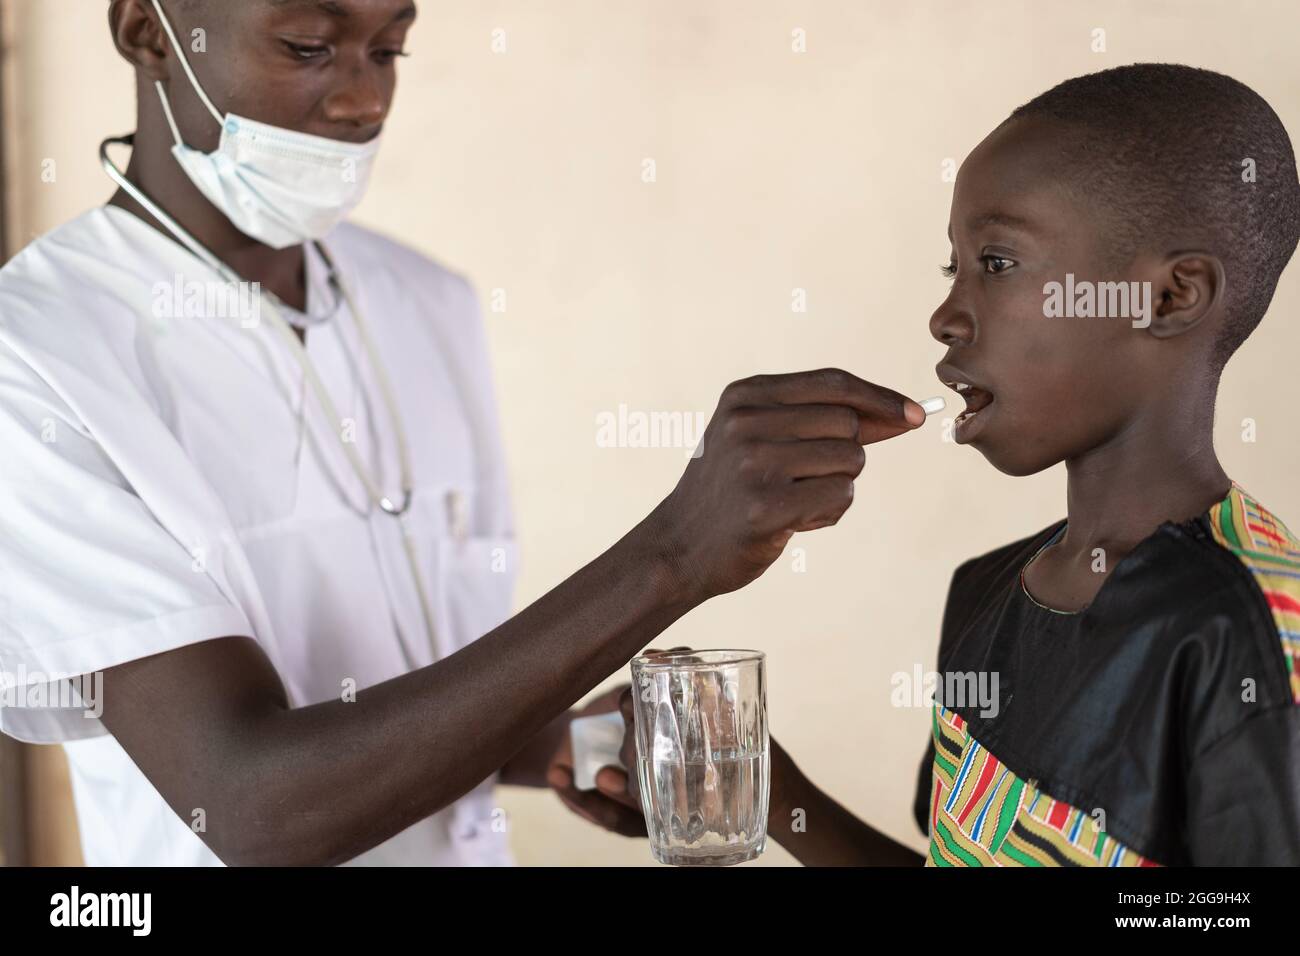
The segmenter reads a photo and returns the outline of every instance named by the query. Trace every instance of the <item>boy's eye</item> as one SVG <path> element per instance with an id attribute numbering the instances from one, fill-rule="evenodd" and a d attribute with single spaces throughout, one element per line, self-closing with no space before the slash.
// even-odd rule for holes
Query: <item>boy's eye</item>
<path id="1" fill-rule="evenodd" d="M 1005 271 L 1016 264 L 1009 258 L 993 255 L 986 255 L 981 257 L 980 261 L 984 263 L 986 274 L 998 274 Z M 956 275 L 958 267 L 954 260 L 940 266 L 941 274 L 947 278 L 952 278 Z"/>

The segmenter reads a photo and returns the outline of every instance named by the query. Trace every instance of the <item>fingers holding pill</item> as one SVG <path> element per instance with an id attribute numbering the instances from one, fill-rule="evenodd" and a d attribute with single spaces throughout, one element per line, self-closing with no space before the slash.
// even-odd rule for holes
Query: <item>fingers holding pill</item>
<path id="1" fill-rule="evenodd" d="M 908 432 L 924 421 L 928 410 L 897 392 L 863 380 L 839 368 L 753 377 L 732 383 L 724 391 L 697 451 L 675 489 L 648 519 L 657 526 L 650 538 L 662 544 L 668 570 L 684 589 L 683 600 L 700 600 L 748 585 L 778 558 L 793 533 L 836 524 L 853 501 L 853 481 L 866 467 L 862 446 Z"/>
<path id="2" fill-rule="evenodd" d="M 864 380 L 842 369 L 828 368 L 814 371 L 754 376 L 731 384 L 723 395 L 736 405 L 784 404 L 791 405 L 820 404 L 843 405 L 880 420 L 912 421 L 916 423 L 924 419 L 924 413 L 916 403 L 897 392 Z M 920 414 L 919 420 L 907 418 L 910 410 Z"/>
<path id="3" fill-rule="evenodd" d="M 807 372 L 756 376 L 733 383 L 724 393 L 719 410 L 773 406 L 794 408 L 799 411 L 816 406 L 833 406 L 848 410 L 856 414 L 857 436 L 861 444 L 869 444 L 897 436 L 922 424 L 930 412 L 920 404 L 893 390 L 864 380 L 844 370 L 831 368 Z M 810 428 L 821 413 L 809 412 L 797 428 Z M 834 413 L 841 422 L 846 421 L 842 413 Z"/>
<path id="4" fill-rule="evenodd" d="M 738 438 L 762 438 L 769 441 L 816 439 L 835 439 L 856 440 L 860 426 L 860 417 L 856 410 L 844 405 L 809 404 L 797 406 L 743 406 L 735 408 L 727 417 L 727 428 Z"/>

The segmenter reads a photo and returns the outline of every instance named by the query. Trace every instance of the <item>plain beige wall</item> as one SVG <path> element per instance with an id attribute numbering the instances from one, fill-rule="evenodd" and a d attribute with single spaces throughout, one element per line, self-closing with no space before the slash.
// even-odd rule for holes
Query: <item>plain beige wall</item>
<path id="1" fill-rule="evenodd" d="M 1300 76 L 1294 56 L 1300 9 L 1294 2 L 942 2 L 893 4 L 823 0 L 444 0 L 423 3 L 371 194 L 357 216 L 467 273 L 485 297 L 504 289 L 506 311 L 487 313 L 525 561 L 517 601 L 522 607 L 608 545 L 670 491 L 685 462 L 682 450 L 597 448 L 596 415 L 619 409 L 710 412 L 723 385 L 749 373 L 838 365 L 921 398 L 941 393 L 931 370 L 944 351 L 927 334 L 927 319 L 942 297 L 950 184 L 940 177 L 944 159 L 959 160 L 1014 107 L 1068 76 L 1141 60 L 1175 61 L 1221 70 L 1256 88 L 1300 139 Z M 852 810 L 919 849 L 924 844 L 909 814 L 916 770 L 929 727 L 925 709 L 890 706 L 891 674 L 933 667 L 944 591 L 955 564 L 1063 517 L 1064 469 L 1014 481 L 994 471 L 976 452 L 944 441 L 934 420 L 919 433 L 871 450 L 854 507 L 838 527 L 797 538 L 807 571 L 788 553 L 754 587 L 699 608 L 658 643 L 759 647 L 769 653 L 771 728 L 811 775 Z M 19 138 L 10 151 L 16 240 L 46 230 L 111 194 L 95 158 L 99 139 L 133 127 L 133 88 L 106 35 L 103 0 L 2 0 L 19 38 L 9 73 Z M 1292 374 L 1277 358 L 1300 351 L 1300 267 L 1291 264 L 1264 324 L 1228 367 L 1219 401 L 1217 443 L 1227 470 L 1285 520 L 1300 524 L 1300 455 Z M 650 863 L 645 843 L 609 836 L 568 815 L 550 794 L 502 790 L 521 863 Z M 806 289 L 808 312 L 791 312 L 793 289 Z M 1240 440 L 1244 417 L 1257 420 L 1257 442 Z M 57 182 L 41 183 L 42 160 L 56 160 Z M 1106 52 L 1092 52 L 1094 27 L 1105 29 Z M 791 862 L 775 845 L 759 864 Z M 806 53 L 792 52 L 793 30 L 804 30 Z M 643 160 L 653 159 L 658 180 L 643 182 Z M 493 52 L 494 30 L 504 30 L 506 52 Z"/>

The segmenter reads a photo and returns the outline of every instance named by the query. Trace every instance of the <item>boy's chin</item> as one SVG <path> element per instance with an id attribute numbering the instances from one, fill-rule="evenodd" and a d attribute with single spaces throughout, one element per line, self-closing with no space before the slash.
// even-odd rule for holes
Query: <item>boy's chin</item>
<path id="1" fill-rule="evenodd" d="M 1014 477 L 1024 477 L 1039 473 L 1064 460 L 1061 456 L 1029 455 L 1026 447 L 1005 447 L 993 440 L 982 440 L 978 438 L 969 443 L 972 447 L 979 451 L 992 466 L 1004 474 Z"/>

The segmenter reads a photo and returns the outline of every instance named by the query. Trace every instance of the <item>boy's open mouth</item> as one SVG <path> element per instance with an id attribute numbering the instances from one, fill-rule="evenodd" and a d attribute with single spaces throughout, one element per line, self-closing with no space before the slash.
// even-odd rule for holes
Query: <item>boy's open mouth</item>
<path id="1" fill-rule="evenodd" d="M 957 377 L 955 368 L 940 368 L 939 373 L 941 382 L 958 393 L 965 400 L 966 408 L 954 420 L 954 428 L 960 430 L 962 438 L 970 437 L 971 428 L 982 412 L 994 402 L 994 396 L 992 392 L 962 378 Z"/>
<path id="2" fill-rule="evenodd" d="M 986 390 L 961 382 L 945 383 L 957 391 L 959 395 L 965 399 L 967 409 L 955 418 L 955 424 L 960 424 L 972 418 L 993 401 L 993 395 Z"/>

